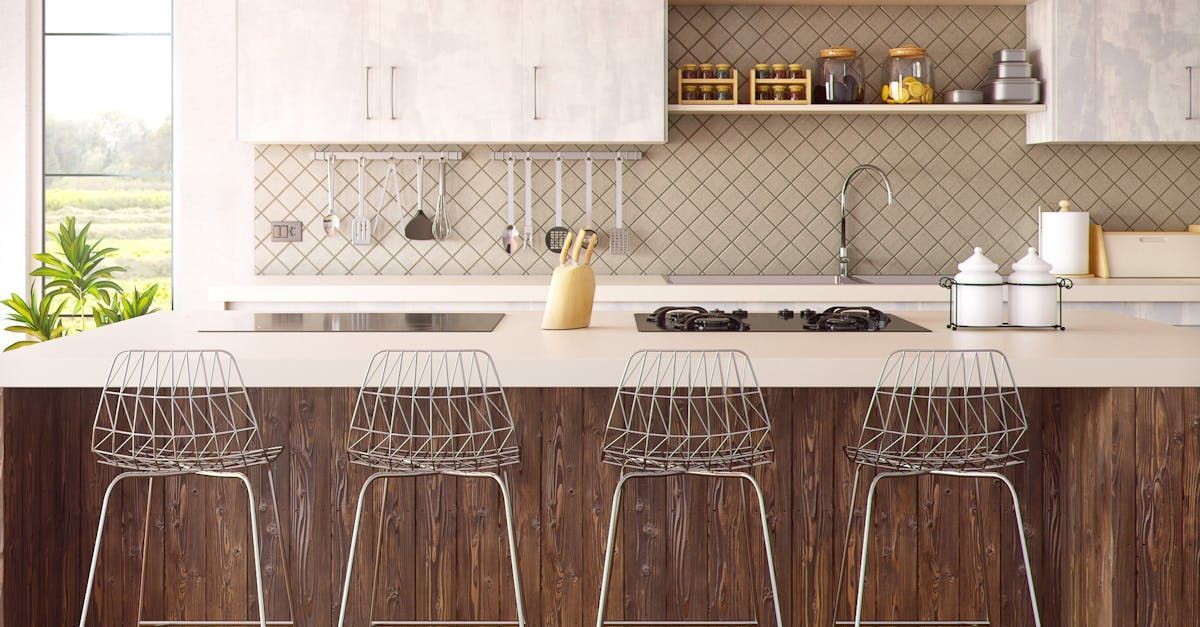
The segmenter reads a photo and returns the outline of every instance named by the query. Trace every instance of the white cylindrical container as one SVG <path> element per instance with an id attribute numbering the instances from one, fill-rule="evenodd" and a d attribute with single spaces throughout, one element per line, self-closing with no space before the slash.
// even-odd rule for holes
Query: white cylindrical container
<path id="1" fill-rule="evenodd" d="M 960 272 L 955 276 L 954 323 L 960 326 L 1000 326 L 1003 321 L 1003 280 L 997 271 L 999 266 L 984 255 L 981 248 L 976 247 L 970 257 L 958 265 Z"/>
<path id="2" fill-rule="evenodd" d="M 1059 210 L 1055 212 L 1039 212 L 1039 248 L 1042 258 L 1052 266 L 1052 272 L 1057 275 L 1086 275 L 1089 270 L 1089 241 L 1090 213 L 1085 211 L 1072 211 L 1070 201 L 1062 200 L 1059 204 Z"/>
<path id="3" fill-rule="evenodd" d="M 1051 272 L 1052 265 L 1039 257 L 1035 248 L 1029 248 L 1025 257 L 1014 263 L 1007 281 L 1009 285 L 1009 324 L 1017 326 L 1045 327 L 1058 325 L 1058 292 L 1057 279 Z"/>

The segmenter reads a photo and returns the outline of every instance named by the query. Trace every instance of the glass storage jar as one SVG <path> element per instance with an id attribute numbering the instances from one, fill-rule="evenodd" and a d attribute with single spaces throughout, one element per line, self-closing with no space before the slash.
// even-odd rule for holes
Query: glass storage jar
<path id="1" fill-rule="evenodd" d="M 700 96 L 700 100 L 706 101 L 715 99 L 714 92 L 714 85 L 700 85 L 699 88 Z"/>
<path id="2" fill-rule="evenodd" d="M 881 99 L 887 104 L 933 104 L 935 88 L 933 63 L 923 48 L 911 45 L 906 45 L 889 50 L 889 58 L 884 65 L 881 93 Z"/>
<path id="3" fill-rule="evenodd" d="M 728 101 L 732 100 L 732 93 L 729 85 L 716 85 L 716 100 L 721 101 Z"/>
<path id="4" fill-rule="evenodd" d="M 714 69 L 713 64 L 708 63 L 704 63 L 699 65 L 698 78 L 703 79 L 710 79 L 714 78 Z"/>
<path id="5" fill-rule="evenodd" d="M 759 79 L 770 79 L 773 75 L 770 66 L 767 64 L 756 64 L 754 68 L 755 77 Z"/>
<path id="6" fill-rule="evenodd" d="M 722 64 L 716 64 L 714 75 L 716 79 L 728 79 L 732 78 L 732 69 L 730 64 L 720 63 Z"/>
<path id="7" fill-rule="evenodd" d="M 843 46 L 838 46 L 820 50 L 814 98 L 815 103 L 843 104 L 862 103 L 864 99 L 864 73 L 862 60 L 858 57 L 856 49 Z"/>
<path id="8" fill-rule="evenodd" d="M 787 64 L 774 64 L 771 66 L 772 72 L 771 78 L 776 79 L 784 79 L 788 78 L 787 68 Z"/>
<path id="9" fill-rule="evenodd" d="M 772 99 L 778 101 L 788 100 L 787 86 L 783 85 L 774 85 L 772 88 Z"/>
<path id="10" fill-rule="evenodd" d="M 759 101 L 768 101 L 773 99 L 772 96 L 771 85 L 758 85 L 756 99 Z"/>
<path id="11" fill-rule="evenodd" d="M 687 79 L 693 79 L 697 78 L 698 70 L 698 65 L 689 63 L 687 64 L 683 64 L 682 69 L 682 78 Z"/>
<path id="12" fill-rule="evenodd" d="M 696 85 L 692 84 L 684 85 L 681 99 L 687 101 L 699 100 L 699 91 Z"/>

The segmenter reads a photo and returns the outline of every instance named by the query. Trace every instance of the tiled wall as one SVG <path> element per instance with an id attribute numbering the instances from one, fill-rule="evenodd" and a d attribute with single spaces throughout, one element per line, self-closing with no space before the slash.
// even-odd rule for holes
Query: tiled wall
<path id="1" fill-rule="evenodd" d="M 1200 221 L 1200 146 L 1026 146 L 1021 116 L 919 116 L 672 116 L 668 145 L 643 147 L 645 158 L 626 167 L 625 225 L 635 234 L 633 254 L 623 257 L 601 254 L 595 264 L 599 273 L 809 274 L 836 270 L 838 190 L 845 174 L 857 163 L 873 163 L 887 170 L 897 197 L 889 208 L 872 177 L 860 177 L 850 192 L 853 271 L 860 273 L 923 274 L 947 272 L 975 246 L 983 246 L 995 261 L 1012 261 L 1036 236 L 1035 207 L 1069 197 L 1108 229 L 1178 229 Z M 415 201 L 415 165 L 402 164 L 402 205 L 385 208 L 379 243 L 362 249 L 342 237 L 324 237 L 320 222 L 325 205 L 324 164 L 311 162 L 311 153 L 327 146 L 258 146 L 255 164 L 255 267 L 258 274 L 547 274 L 558 260 L 541 245 L 508 257 L 497 242 L 505 223 L 504 165 L 489 160 L 490 152 L 511 147 L 463 147 L 466 157 L 449 171 L 447 186 L 456 233 L 446 242 L 408 242 L 401 233 Z M 878 92 L 878 63 L 890 45 L 923 43 L 938 62 L 938 90 L 975 86 L 987 70 L 992 49 L 1024 45 L 1024 13 L 1021 7 L 849 7 L 672 7 L 670 62 L 727 60 L 743 70 L 759 60 L 812 62 L 820 48 L 843 43 L 861 48 L 868 62 L 869 94 Z M 553 166 L 539 162 L 533 180 L 536 239 L 553 224 Z M 612 164 L 602 164 L 594 176 L 595 219 L 602 231 L 612 227 Z M 566 224 L 583 226 L 582 164 L 574 164 L 564 180 Z M 298 219 L 306 223 L 305 241 L 288 245 L 269 242 L 269 220 Z M 343 162 L 338 169 L 339 203 L 344 217 L 356 206 L 355 165 Z M 367 198 L 374 208 L 385 166 L 378 162 L 371 167 Z M 426 211 L 432 207 L 434 166 L 426 169 Z M 518 205 L 523 196 L 518 168 Z"/>

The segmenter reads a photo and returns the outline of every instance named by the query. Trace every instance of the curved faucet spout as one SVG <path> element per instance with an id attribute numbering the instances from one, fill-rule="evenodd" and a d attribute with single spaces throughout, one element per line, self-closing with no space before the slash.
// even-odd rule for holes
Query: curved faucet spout
<path id="1" fill-rule="evenodd" d="M 847 219 L 848 215 L 846 204 L 846 192 L 853 179 L 858 175 L 864 172 L 870 171 L 878 174 L 887 192 L 887 206 L 893 205 L 893 192 L 886 174 L 881 168 L 870 164 L 859 164 L 845 177 L 839 196 L 839 200 L 841 212 L 840 227 L 840 244 L 838 257 L 839 265 L 839 277 L 844 279 L 849 277 L 848 271 L 850 260 L 848 256 Z"/>

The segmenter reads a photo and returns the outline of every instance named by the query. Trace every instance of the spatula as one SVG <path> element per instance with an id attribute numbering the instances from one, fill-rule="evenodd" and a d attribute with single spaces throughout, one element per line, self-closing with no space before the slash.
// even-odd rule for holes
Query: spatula
<path id="1" fill-rule="evenodd" d="M 434 240 L 433 221 L 423 212 L 423 196 L 424 156 L 418 156 L 416 160 L 417 164 L 417 171 L 416 188 L 417 198 L 415 206 L 418 212 L 405 226 L 404 233 L 406 238 L 410 240 Z"/>
<path id="2" fill-rule="evenodd" d="M 524 234 L 524 241 L 529 251 L 534 252 L 535 247 L 533 243 L 532 202 L 532 158 L 527 154 L 524 159 Z"/>
<path id="3" fill-rule="evenodd" d="M 622 156 L 618 155 L 615 160 L 615 189 L 614 208 L 615 214 L 614 227 L 609 233 L 609 242 L 608 253 L 617 256 L 624 256 L 629 254 L 630 244 L 630 233 L 624 225 L 623 210 L 623 178 L 624 160 Z"/>
<path id="4" fill-rule="evenodd" d="M 554 161 L 555 167 L 555 226 L 547 230 L 545 239 L 548 250 L 558 253 L 564 250 L 566 238 L 571 231 L 563 226 L 562 215 L 562 157 L 557 155 Z"/>
<path id="5" fill-rule="evenodd" d="M 586 156 L 585 161 L 585 224 L 582 237 L 584 241 L 584 247 L 591 247 L 594 235 L 598 241 L 599 236 L 599 232 L 593 228 L 593 160 L 591 156 Z"/>

